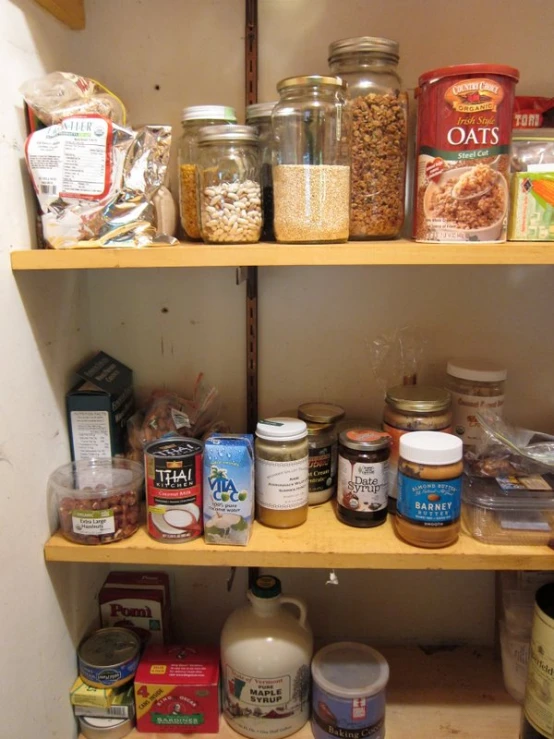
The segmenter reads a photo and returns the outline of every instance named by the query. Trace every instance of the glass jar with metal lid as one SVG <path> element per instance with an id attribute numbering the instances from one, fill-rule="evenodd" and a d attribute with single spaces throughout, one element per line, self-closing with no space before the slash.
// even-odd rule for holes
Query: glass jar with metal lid
<path id="1" fill-rule="evenodd" d="M 185 107 L 182 112 L 182 135 L 179 142 L 179 199 L 181 223 L 185 236 L 190 240 L 201 240 L 198 211 L 197 192 L 198 134 L 201 128 L 208 126 L 236 123 L 237 119 L 235 111 L 232 107 L 217 105 L 201 105 Z"/>
<path id="2" fill-rule="evenodd" d="M 396 509 L 396 480 L 399 450 L 399 441 L 401 436 L 410 431 L 442 431 L 448 433 L 452 432 L 451 394 L 446 390 L 439 387 L 420 385 L 398 385 L 387 390 L 383 417 L 383 428 L 391 437 L 389 504 L 389 512 L 393 513 Z"/>
<path id="3" fill-rule="evenodd" d="M 387 433 L 373 429 L 354 428 L 343 431 L 339 437 L 337 500 L 337 515 L 340 521 L 349 525 L 359 527 L 374 527 L 384 523 L 387 515 L 389 476 L 388 467 L 391 439 Z"/>
<path id="4" fill-rule="evenodd" d="M 263 220 L 262 241 L 274 241 L 273 216 L 274 218 L 272 164 L 273 164 L 273 133 L 271 115 L 276 103 L 275 102 L 253 104 L 246 107 L 246 124 L 252 126 L 256 131 L 259 137 L 259 149 L 261 172 L 262 199 L 263 211 Z"/>
<path id="5" fill-rule="evenodd" d="M 407 96 L 401 89 L 401 80 L 398 74 L 399 46 L 396 41 L 377 37 L 359 37 L 334 41 L 329 48 L 329 61 L 331 73 L 339 75 L 348 83 L 349 97 L 348 106 L 351 116 L 350 159 L 351 166 L 350 239 L 382 239 L 398 237 L 402 228 L 404 219 L 404 197 L 407 144 L 408 109 Z"/>
<path id="6" fill-rule="evenodd" d="M 345 412 L 342 407 L 331 403 L 313 402 L 303 404 L 298 407 L 298 417 L 307 422 L 308 431 L 309 461 L 309 505 L 317 505 L 323 503 L 332 498 L 336 490 L 337 460 L 337 440 L 336 423 L 344 417 Z"/>
<path id="7" fill-rule="evenodd" d="M 309 463 L 307 434 L 308 430 L 305 422 L 296 418 L 275 417 L 259 421 L 256 430 L 255 452 L 256 456 L 256 515 L 259 522 L 265 525 L 277 528 L 290 528 L 303 524 L 307 519 L 309 485 L 308 481 Z"/>
<path id="8" fill-rule="evenodd" d="M 284 79 L 277 84 L 280 99 L 272 113 L 275 148 L 273 173 L 274 189 L 274 226 L 276 239 L 280 242 L 343 242 L 348 239 L 349 219 L 350 172 L 348 140 L 349 123 L 346 111 L 346 85 L 340 77 L 311 75 Z"/>
<path id="9" fill-rule="evenodd" d="M 259 241 L 263 222 L 262 213 L 258 137 L 253 127 L 241 125 L 211 126 L 200 130 L 198 139 L 199 153 L 199 171 L 198 175 L 201 236 L 206 243 L 253 243 Z"/>

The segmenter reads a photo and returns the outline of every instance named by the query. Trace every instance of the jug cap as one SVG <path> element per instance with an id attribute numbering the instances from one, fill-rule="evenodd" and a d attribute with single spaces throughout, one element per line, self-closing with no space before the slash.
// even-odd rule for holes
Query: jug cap
<path id="1" fill-rule="evenodd" d="M 265 575 L 257 578 L 251 589 L 252 594 L 257 597 L 266 599 L 278 597 L 281 593 L 281 583 L 279 579 L 273 576 Z"/>

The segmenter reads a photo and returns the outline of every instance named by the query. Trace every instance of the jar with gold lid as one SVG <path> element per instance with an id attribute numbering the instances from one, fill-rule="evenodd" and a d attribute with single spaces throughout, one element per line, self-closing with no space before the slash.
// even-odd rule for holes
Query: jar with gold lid
<path id="1" fill-rule="evenodd" d="M 405 434 L 412 431 L 441 431 L 449 434 L 452 430 L 451 396 L 448 390 L 438 387 L 422 385 L 400 385 L 390 388 L 386 393 L 383 417 L 383 428 L 391 437 L 391 452 L 389 462 L 389 512 L 394 513 L 396 509 L 396 481 L 400 438 Z"/>
<path id="2" fill-rule="evenodd" d="M 311 402 L 300 405 L 298 409 L 298 417 L 306 422 L 308 430 L 309 464 L 309 505 L 318 505 L 331 499 L 336 491 L 337 463 L 337 440 L 336 423 L 344 417 L 345 411 L 341 406 L 329 403 L 317 402 Z"/>

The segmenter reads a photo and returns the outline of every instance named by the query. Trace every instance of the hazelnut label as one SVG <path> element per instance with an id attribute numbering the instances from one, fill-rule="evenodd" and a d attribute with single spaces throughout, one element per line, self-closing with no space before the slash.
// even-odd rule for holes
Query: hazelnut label
<path id="1" fill-rule="evenodd" d="M 414 524 L 429 527 L 441 527 L 450 525 L 456 522 L 460 517 L 462 484 L 461 477 L 443 481 L 429 481 L 410 478 L 399 471 L 397 491 L 398 495 L 397 509 L 400 514 Z"/>
<path id="2" fill-rule="evenodd" d="M 389 467 L 388 460 L 376 463 L 358 462 L 354 463 L 340 454 L 339 458 L 337 495 L 339 505 L 349 510 L 362 513 L 373 513 L 387 507 L 388 499 L 388 471 Z"/>
<path id="3" fill-rule="evenodd" d="M 115 517 L 112 509 L 104 510 L 77 510 L 72 512 L 72 526 L 74 534 L 98 536 L 115 533 Z"/>

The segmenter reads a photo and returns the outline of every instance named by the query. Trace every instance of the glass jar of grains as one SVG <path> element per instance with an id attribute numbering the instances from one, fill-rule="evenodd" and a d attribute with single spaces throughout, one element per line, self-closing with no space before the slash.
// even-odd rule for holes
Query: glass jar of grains
<path id="1" fill-rule="evenodd" d="M 189 240 L 200 240 L 201 236 L 198 217 L 197 184 L 198 135 L 200 128 L 208 126 L 229 123 L 236 123 L 236 114 L 234 108 L 218 105 L 204 105 L 200 106 L 190 106 L 183 109 L 182 114 L 182 135 L 179 142 L 179 200 L 181 224 L 185 235 Z"/>
<path id="2" fill-rule="evenodd" d="M 346 101 L 346 84 L 338 77 L 312 75 L 284 79 L 276 86 L 281 97 L 272 114 L 275 148 L 273 174 L 274 194 L 274 229 L 277 242 L 344 242 L 348 240 L 350 177 L 348 142 L 349 128 L 345 107 Z"/>
<path id="3" fill-rule="evenodd" d="M 394 513 L 396 507 L 397 489 L 397 470 L 400 438 L 405 434 L 411 431 L 442 431 L 448 433 L 452 431 L 451 395 L 447 390 L 437 387 L 421 385 L 401 385 L 390 388 L 386 393 L 383 420 L 383 428 L 392 438 L 389 465 L 390 478 L 389 491 L 389 512 Z"/>
<path id="4" fill-rule="evenodd" d="M 291 528 L 302 524 L 306 521 L 308 512 L 308 481 L 309 463 L 306 422 L 294 418 L 276 417 L 259 421 L 256 430 L 256 515 L 259 522 L 265 525 L 277 528 Z"/>
<path id="5" fill-rule="evenodd" d="M 336 490 L 337 462 L 337 440 L 336 423 L 344 417 L 345 413 L 344 409 L 340 406 L 329 403 L 312 402 L 303 404 L 298 407 L 298 417 L 307 422 L 308 432 L 309 460 L 309 505 L 317 505 L 323 503 L 332 498 Z"/>
<path id="6" fill-rule="evenodd" d="M 351 173 L 350 220 L 350 239 L 393 238 L 399 236 L 404 220 L 404 194 L 407 151 L 407 95 L 401 91 L 401 81 L 397 71 L 399 47 L 397 42 L 385 38 L 371 37 L 360 37 L 334 41 L 329 48 L 329 62 L 332 73 L 340 75 L 348 84 L 351 119 L 350 155 Z"/>
<path id="7" fill-rule="evenodd" d="M 502 416 L 505 396 L 505 383 L 507 376 L 507 370 L 497 363 L 485 360 L 451 359 L 447 365 L 447 386 L 452 396 L 453 420 L 453 432 L 462 439 L 464 446 L 476 446 L 482 437 L 482 428 L 477 418 L 476 413 L 489 410 Z"/>
<path id="8" fill-rule="evenodd" d="M 246 124 L 253 127 L 259 136 L 259 150 L 261 170 L 262 201 L 263 211 L 263 220 L 262 241 L 274 241 L 273 219 L 274 215 L 273 198 L 273 178 L 272 174 L 273 144 L 273 134 L 271 116 L 276 102 L 250 104 L 246 109 Z"/>
<path id="9" fill-rule="evenodd" d="M 252 127 L 241 125 L 210 126 L 200 130 L 198 138 L 199 153 L 198 176 L 201 236 L 205 243 L 253 243 L 259 241 L 263 224 L 261 195 L 258 136 Z"/>

